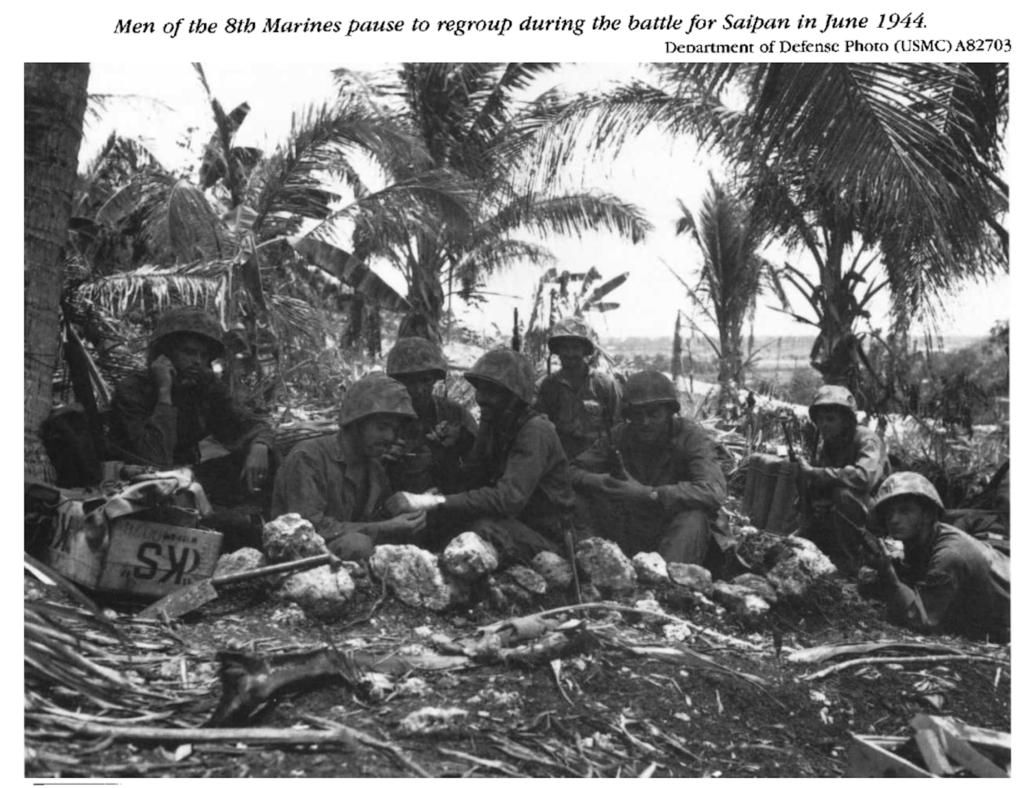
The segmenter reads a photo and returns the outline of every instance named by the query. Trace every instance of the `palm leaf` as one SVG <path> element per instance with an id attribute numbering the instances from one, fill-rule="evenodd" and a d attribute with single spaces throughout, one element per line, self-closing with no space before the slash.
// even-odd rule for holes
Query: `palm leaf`
<path id="1" fill-rule="evenodd" d="M 311 264 L 330 274 L 349 285 L 375 303 L 390 311 L 406 312 L 410 310 L 410 305 L 406 299 L 372 271 L 363 260 L 343 250 L 314 238 L 307 237 L 292 243 L 293 248 Z"/>

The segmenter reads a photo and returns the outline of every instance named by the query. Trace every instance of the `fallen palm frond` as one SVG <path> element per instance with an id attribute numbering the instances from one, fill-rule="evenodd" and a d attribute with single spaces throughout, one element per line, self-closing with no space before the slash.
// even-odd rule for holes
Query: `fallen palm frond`
<path id="1" fill-rule="evenodd" d="M 1011 663 L 1007 660 L 980 655 L 960 654 L 950 654 L 946 655 L 874 657 L 861 658 L 852 660 L 834 665 L 812 674 L 802 676 L 800 680 L 809 681 L 819 679 L 849 668 L 861 665 L 878 664 L 901 664 L 942 663 L 959 661 L 991 663 L 1009 668 Z"/>
<path id="2" fill-rule="evenodd" d="M 798 663 L 813 663 L 822 662 L 837 656 L 844 656 L 850 654 L 862 654 L 885 650 L 891 650 L 922 651 L 964 655 L 966 651 L 940 643 L 928 643 L 897 641 L 880 641 L 869 643 L 845 643 L 829 644 L 798 650 L 787 655 L 787 661 Z"/>

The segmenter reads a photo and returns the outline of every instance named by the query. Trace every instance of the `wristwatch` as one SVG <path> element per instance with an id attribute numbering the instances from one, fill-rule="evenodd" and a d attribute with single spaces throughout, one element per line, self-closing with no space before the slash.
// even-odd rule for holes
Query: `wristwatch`
<path id="1" fill-rule="evenodd" d="M 656 488 L 651 487 L 649 495 L 649 499 L 653 502 L 658 502 L 658 496 Z"/>

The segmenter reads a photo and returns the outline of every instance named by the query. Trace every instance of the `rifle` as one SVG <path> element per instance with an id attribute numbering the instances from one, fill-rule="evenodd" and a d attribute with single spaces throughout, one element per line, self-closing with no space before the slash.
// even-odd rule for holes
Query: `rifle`
<path id="1" fill-rule="evenodd" d="M 793 443 L 791 432 L 791 425 L 787 422 L 783 422 L 783 430 L 787 448 L 789 461 L 797 464 L 797 488 L 799 500 L 799 511 L 801 523 L 795 533 L 799 536 L 807 532 L 811 526 L 812 518 L 810 501 L 807 492 L 807 482 L 800 468 L 798 458 Z"/>

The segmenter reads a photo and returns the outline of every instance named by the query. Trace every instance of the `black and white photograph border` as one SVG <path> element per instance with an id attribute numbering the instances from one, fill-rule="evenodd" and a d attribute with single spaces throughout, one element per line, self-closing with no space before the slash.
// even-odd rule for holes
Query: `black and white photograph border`
<path id="1" fill-rule="evenodd" d="M 1011 700 L 1009 647 L 894 625 L 864 579 L 826 572 L 783 581 L 769 571 L 784 550 L 793 562 L 806 541 L 792 535 L 801 507 L 777 469 L 816 446 L 808 407 L 822 385 L 844 385 L 855 395 L 857 421 L 883 438 L 893 469 L 922 473 L 967 527 L 1009 542 L 1009 64 L 1005 63 L 213 63 L 25 64 L 25 778 L 38 779 L 293 777 L 781 777 L 991 775 L 1007 768 Z M 654 368 L 674 384 L 683 416 L 700 424 L 717 444 L 730 495 L 720 512 L 737 545 L 713 580 L 628 555 L 620 566 L 597 545 L 578 544 L 576 587 L 561 588 L 525 565 L 457 584 L 434 556 L 436 596 L 368 561 L 331 570 L 350 574 L 351 593 L 331 610 L 286 599 L 274 578 L 227 585 L 182 617 L 139 618 L 147 603 L 113 575 L 109 523 L 81 518 L 81 556 L 54 562 L 73 510 L 126 480 L 124 456 L 111 454 L 106 420 L 119 380 L 152 364 L 150 338 L 164 311 L 195 304 L 216 317 L 226 350 L 213 372 L 273 427 L 277 451 L 337 430 L 338 406 L 351 382 L 385 368 L 395 338 L 416 333 L 441 345 L 449 371 L 436 390 L 478 414 L 467 372 L 486 350 L 512 346 L 533 361 L 538 379 L 560 368 L 547 340 L 557 321 L 580 316 L 594 336 L 592 367 L 619 379 Z M 244 708 L 229 728 L 204 725 L 233 703 Z M 140 551 L 120 571 L 138 577 Z M 247 522 L 260 525 L 269 508 L 256 506 Z"/>

